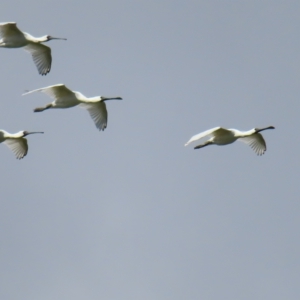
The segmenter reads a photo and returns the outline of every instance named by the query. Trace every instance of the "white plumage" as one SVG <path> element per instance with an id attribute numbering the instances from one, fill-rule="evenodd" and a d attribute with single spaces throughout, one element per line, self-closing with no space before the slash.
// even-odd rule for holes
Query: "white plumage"
<path id="1" fill-rule="evenodd" d="M 39 74 L 44 75 L 50 72 L 52 60 L 51 52 L 51 48 L 41 43 L 49 41 L 53 39 L 57 39 L 66 40 L 65 38 L 58 38 L 47 35 L 39 38 L 36 38 L 27 33 L 20 31 L 17 26 L 15 22 L 9 22 L 7 23 L 0 23 L 0 47 L 9 48 L 17 48 L 24 47 L 25 50 L 31 54 L 34 62 L 38 70 Z"/>
<path id="2" fill-rule="evenodd" d="M 100 130 L 104 130 L 107 126 L 107 120 L 108 116 L 105 101 L 110 100 L 122 100 L 122 97 L 107 97 L 99 96 L 88 98 L 79 92 L 72 91 L 63 84 L 58 84 L 56 85 L 50 86 L 42 88 L 27 92 L 22 95 L 24 95 L 36 92 L 42 92 L 46 94 L 51 97 L 55 101 L 45 106 L 34 109 L 34 112 L 40 112 L 52 108 L 68 108 L 79 105 L 81 107 L 88 110 L 88 111 L 96 126 Z"/>
<path id="3" fill-rule="evenodd" d="M 203 132 L 193 136 L 185 145 L 186 146 L 191 143 L 202 138 L 207 137 L 212 137 L 204 143 L 193 148 L 198 149 L 210 145 L 214 144 L 219 145 L 225 145 L 230 144 L 238 140 L 239 140 L 249 145 L 258 155 L 262 155 L 266 150 L 266 145 L 265 141 L 263 137 L 259 132 L 269 129 L 276 129 L 272 126 L 261 128 L 262 129 L 256 128 L 252 129 L 248 131 L 243 132 L 235 129 L 227 129 L 220 127 L 216 127 Z"/>
<path id="4" fill-rule="evenodd" d="M 24 137 L 30 134 L 40 133 L 44 133 L 42 132 L 35 132 L 21 131 L 17 133 L 13 134 L 11 134 L 4 130 L 0 130 L 0 143 L 3 143 L 2 142 L 10 148 L 10 149 L 15 155 L 17 159 L 21 159 L 25 156 L 27 155 L 28 149 L 28 145 L 27 141 Z"/>

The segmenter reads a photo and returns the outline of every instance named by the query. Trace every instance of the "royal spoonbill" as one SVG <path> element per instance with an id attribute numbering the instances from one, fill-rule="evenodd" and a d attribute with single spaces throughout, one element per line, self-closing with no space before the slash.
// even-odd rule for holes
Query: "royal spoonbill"
<path id="1" fill-rule="evenodd" d="M 220 127 L 216 127 L 203 132 L 193 136 L 185 145 L 186 146 L 191 143 L 195 141 L 205 137 L 210 136 L 211 138 L 203 144 L 198 145 L 193 149 L 198 149 L 210 145 L 214 144 L 219 145 L 225 145 L 230 144 L 238 140 L 239 140 L 247 144 L 255 151 L 257 155 L 262 155 L 266 150 L 266 145 L 265 141 L 263 137 L 259 132 L 269 129 L 276 129 L 272 126 L 262 128 L 255 128 L 248 131 L 243 132 L 235 129 L 227 129 Z"/>
<path id="2" fill-rule="evenodd" d="M 22 159 L 27 154 L 28 150 L 28 145 L 27 141 L 24 137 L 30 134 L 43 133 L 45 132 L 35 132 L 21 131 L 14 134 L 11 134 L 4 130 L 0 130 L 0 143 L 4 142 L 12 151 L 15 155 L 17 159 Z"/>
<path id="3" fill-rule="evenodd" d="M 56 85 L 50 86 L 43 88 L 38 89 L 24 93 L 24 95 L 39 91 L 45 93 L 55 100 L 51 103 L 45 106 L 34 109 L 34 112 L 40 112 L 52 108 L 68 108 L 79 105 L 81 107 L 87 109 L 96 126 L 100 131 L 105 129 L 107 126 L 107 118 L 108 116 L 105 101 L 110 100 L 122 100 L 122 97 L 107 97 L 99 96 L 88 98 L 79 92 L 69 90 L 64 84 L 58 84 Z"/>
<path id="4" fill-rule="evenodd" d="M 7 23 L 0 23 L 0 47 L 9 48 L 17 48 L 24 47 L 25 50 L 31 54 L 34 62 L 38 70 L 39 74 L 44 75 L 50 72 L 52 59 L 51 52 L 51 48 L 42 44 L 43 43 L 54 39 L 67 40 L 64 38 L 59 38 L 48 35 L 38 38 L 34 37 L 27 33 L 20 31 L 17 26 L 15 22 L 9 22 Z"/>

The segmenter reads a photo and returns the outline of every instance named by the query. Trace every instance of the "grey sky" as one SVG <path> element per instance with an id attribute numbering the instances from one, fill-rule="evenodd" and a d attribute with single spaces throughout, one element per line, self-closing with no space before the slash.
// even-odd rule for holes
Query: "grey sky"
<path id="1" fill-rule="evenodd" d="M 117 300 L 248 299 L 300 299 L 299 254 L 300 249 L 299 234 L 299 161 L 300 143 L 295 129 L 299 128 L 299 83 L 300 57 L 299 26 L 300 3 L 296 1 L 25 1 L 7 1 L 1 5 L 0 22 L 15 21 L 20 29 L 36 36 L 49 35 L 67 37 L 68 41 L 49 41 L 53 56 L 52 71 L 45 77 L 39 75 L 29 55 L 23 49 L 0 49 L 1 80 L 0 127 L 10 132 L 25 130 L 45 131 L 44 135 L 29 135 L 29 153 L 19 162 L 4 144 L 0 145 L 1 174 L 0 219 L 0 300 L 100 299 Z M 23 91 L 63 83 L 87 96 L 122 96 L 124 101 L 109 101 L 108 106 L 108 128 L 103 133 L 97 130 L 87 112 L 77 107 L 34 114 L 33 109 L 49 102 L 47 95 L 37 93 L 21 98 Z M 223 147 L 211 146 L 197 151 L 183 145 L 194 134 L 216 126 L 246 130 L 271 125 L 277 129 L 263 132 L 268 149 L 264 156 L 258 158 L 249 146 L 239 142 Z"/>

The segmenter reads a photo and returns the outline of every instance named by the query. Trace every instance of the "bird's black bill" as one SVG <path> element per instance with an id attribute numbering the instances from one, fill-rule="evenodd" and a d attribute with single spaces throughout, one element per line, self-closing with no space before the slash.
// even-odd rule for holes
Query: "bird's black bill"
<path id="1" fill-rule="evenodd" d="M 275 129 L 275 127 L 274 126 L 270 126 L 265 128 L 256 129 L 256 132 L 259 132 L 270 129 Z"/>
<path id="2" fill-rule="evenodd" d="M 26 136 L 30 134 L 38 134 L 36 133 L 40 134 L 44 134 L 44 132 L 32 132 L 24 131 L 24 136 Z"/>
<path id="3" fill-rule="evenodd" d="M 102 97 L 102 101 L 111 100 L 124 100 L 120 97 Z"/>
<path id="4" fill-rule="evenodd" d="M 50 36 L 49 39 L 50 40 L 56 39 L 61 40 L 68 40 L 66 38 L 62 38 L 54 37 Z"/>

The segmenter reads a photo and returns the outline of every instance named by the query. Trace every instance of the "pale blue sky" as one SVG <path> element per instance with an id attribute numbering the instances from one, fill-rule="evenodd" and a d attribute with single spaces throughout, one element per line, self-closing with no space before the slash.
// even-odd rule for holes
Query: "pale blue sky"
<path id="1" fill-rule="evenodd" d="M 1 80 L 0 127 L 10 132 L 22 130 L 46 131 L 44 135 L 29 135 L 29 154 L 19 162 L 4 144 L 0 145 L 1 176 L 0 217 L 0 300 L 92 299 L 125 300 L 229 299 L 263 300 L 300 299 L 299 254 L 300 250 L 299 233 L 299 161 L 300 143 L 295 131 L 299 126 L 299 101 L 300 57 L 299 26 L 300 3 L 296 1 L 26 1 L 7 1 L 1 5 L 0 22 L 16 21 L 20 29 L 36 36 L 49 35 L 67 37 L 68 41 L 51 41 L 53 60 L 51 73 L 43 77 L 39 75 L 29 55 L 23 49 L 0 49 Z M 107 129 L 102 133 L 97 130 L 87 112 L 77 107 L 65 110 L 50 110 L 34 115 L 33 109 L 49 102 L 48 96 L 38 93 L 22 97 L 23 91 L 63 83 L 87 96 L 122 96 L 124 100 L 107 102 L 109 116 Z M 263 132 L 268 149 L 264 156 L 258 157 L 249 146 L 239 142 L 223 147 L 212 146 L 197 151 L 183 145 L 192 135 L 216 126 L 245 130 L 274 125 L 276 130 Z"/>

